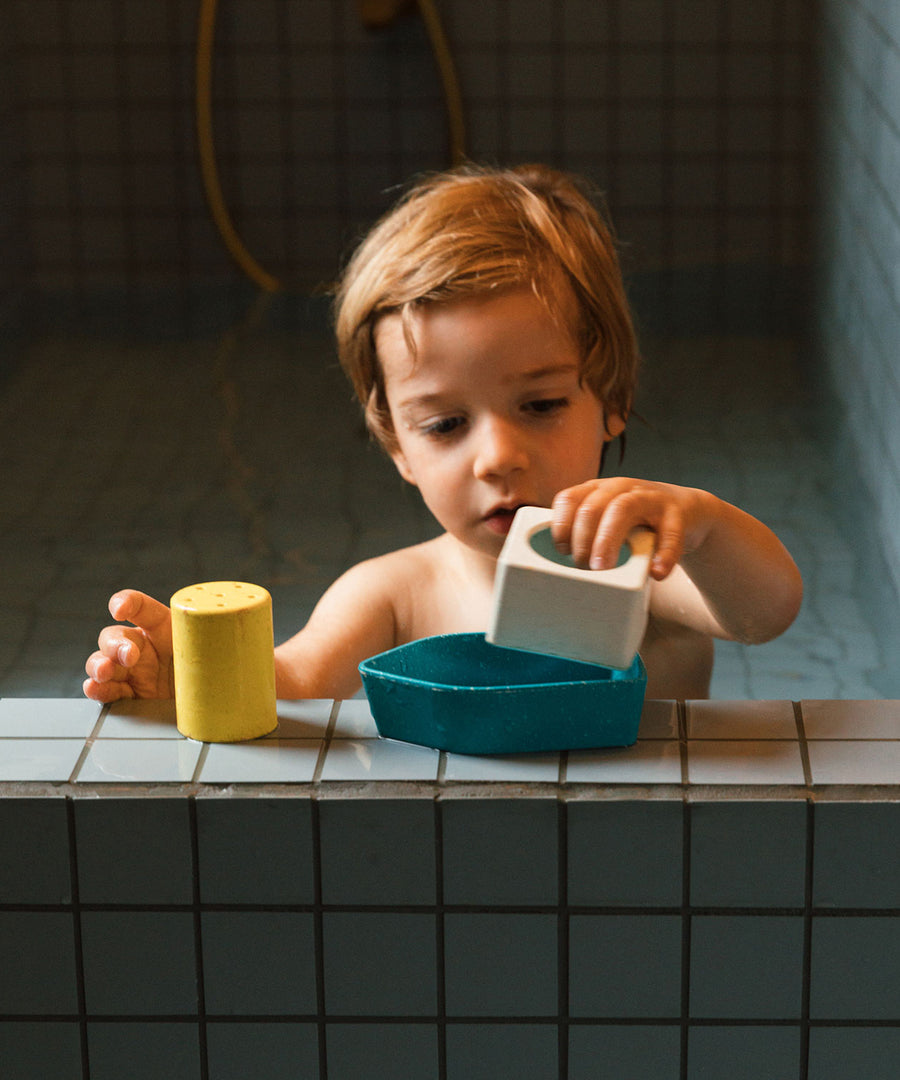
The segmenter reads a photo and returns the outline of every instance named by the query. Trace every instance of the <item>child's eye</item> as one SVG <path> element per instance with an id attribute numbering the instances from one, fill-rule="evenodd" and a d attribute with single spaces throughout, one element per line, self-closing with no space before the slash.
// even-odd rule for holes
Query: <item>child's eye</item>
<path id="1" fill-rule="evenodd" d="M 551 415 L 562 410 L 568 406 L 569 402 L 568 398 L 562 397 L 561 398 L 539 399 L 529 401 L 526 405 L 526 410 L 536 415 Z"/>
<path id="2" fill-rule="evenodd" d="M 456 432 L 465 422 L 463 417 L 457 416 L 446 417 L 425 425 L 421 429 L 424 435 L 434 437 L 446 437 Z"/>

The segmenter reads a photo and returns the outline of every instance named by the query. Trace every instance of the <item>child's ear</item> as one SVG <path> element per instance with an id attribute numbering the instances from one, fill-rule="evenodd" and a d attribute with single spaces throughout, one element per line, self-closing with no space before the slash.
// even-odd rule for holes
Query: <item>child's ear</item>
<path id="1" fill-rule="evenodd" d="M 402 478 L 413 486 L 418 486 L 415 480 L 406 458 L 401 450 L 398 448 L 389 451 L 390 456 Z"/>
<path id="2" fill-rule="evenodd" d="M 607 440 L 611 441 L 620 436 L 626 428 L 626 418 L 616 414 L 605 414 L 604 419 L 605 431 Z"/>

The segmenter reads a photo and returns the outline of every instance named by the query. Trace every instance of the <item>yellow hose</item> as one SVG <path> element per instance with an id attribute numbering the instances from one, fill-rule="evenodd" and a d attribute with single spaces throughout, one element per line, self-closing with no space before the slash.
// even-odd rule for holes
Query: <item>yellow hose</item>
<path id="1" fill-rule="evenodd" d="M 465 135 L 461 92 L 454 62 L 438 11 L 433 0 L 417 0 L 418 7 L 429 38 L 442 83 L 447 111 L 451 161 L 453 165 L 461 164 L 466 160 L 465 143 Z"/>
<path id="2" fill-rule="evenodd" d="M 212 61 L 216 18 L 217 0 L 200 0 L 196 62 L 196 122 L 201 173 L 205 195 L 213 219 L 229 253 L 244 273 L 264 291 L 272 293 L 282 289 L 281 282 L 261 267 L 244 245 L 234 226 L 224 199 L 217 168 L 212 127 Z M 454 166 L 460 164 L 466 159 L 462 98 L 455 66 L 439 14 L 433 0 L 416 0 L 431 46 L 442 84 L 447 111 L 451 161 Z"/>
<path id="3" fill-rule="evenodd" d="M 278 292 L 282 283 L 262 268 L 245 247 L 233 224 L 225 202 L 217 170 L 212 129 L 211 85 L 212 81 L 212 62 L 217 0 L 201 0 L 200 6 L 196 60 L 196 115 L 199 155 L 204 189 L 210 212 L 228 251 L 244 273 L 262 289 L 268 292 Z"/>

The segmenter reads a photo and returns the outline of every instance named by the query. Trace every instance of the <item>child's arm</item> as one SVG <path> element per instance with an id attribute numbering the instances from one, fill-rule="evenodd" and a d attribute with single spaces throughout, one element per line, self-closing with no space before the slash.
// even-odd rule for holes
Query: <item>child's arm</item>
<path id="1" fill-rule="evenodd" d="M 802 597 L 802 579 L 791 556 L 773 533 L 754 517 L 702 490 L 627 478 L 614 478 L 587 482 L 560 492 L 553 501 L 553 537 L 561 550 L 570 551 L 579 565 L 597 567 L 614 566 L 619 550 L 631 528 L 643 524 L 657 531 L 657 543 L 650 573 L 657 583 L 650 602 L 655 615 L 702 632 L 747 643 L 759 643 L 772 639 L 789 627 L 798 612 Z"/>
<path id="2" fill-rule="evenodd" d="M 279 698 L 342 698 L 352 696 L 361 686 L 357 665 L 364 659 L 395 645 L 395 623 L 392 598 L 400 583 L 397 579 L 398 560 L 373 560 L 358 565 L 338 579 L 322 597 L 304 629 L 275 650 L 276 693 Z M 114 618 L 134 623 L 134 627 L 110 626 L 101 631 L 97 649 L 86 662 L 85 696 L 104 703 L 124 698 L 170 698 L 174 696 L 170 608 L 139 592 L 127 589 L 111 598 L 110 611 Z"/>

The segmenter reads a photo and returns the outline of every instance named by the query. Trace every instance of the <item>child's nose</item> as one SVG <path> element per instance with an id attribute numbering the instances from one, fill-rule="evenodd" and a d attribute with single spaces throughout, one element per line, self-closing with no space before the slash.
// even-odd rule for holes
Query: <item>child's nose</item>
<path id="1" fill-rule="evenodd" d="M 483 421 L 480 427 L 476 455 L 473 467 L 477 479 L 487 479 L 505 476 L 512 472 L 526 468 L 528 463 L 527 449 L 521 434 L 513 423 L 501 418 L 491 418 Z"/>

